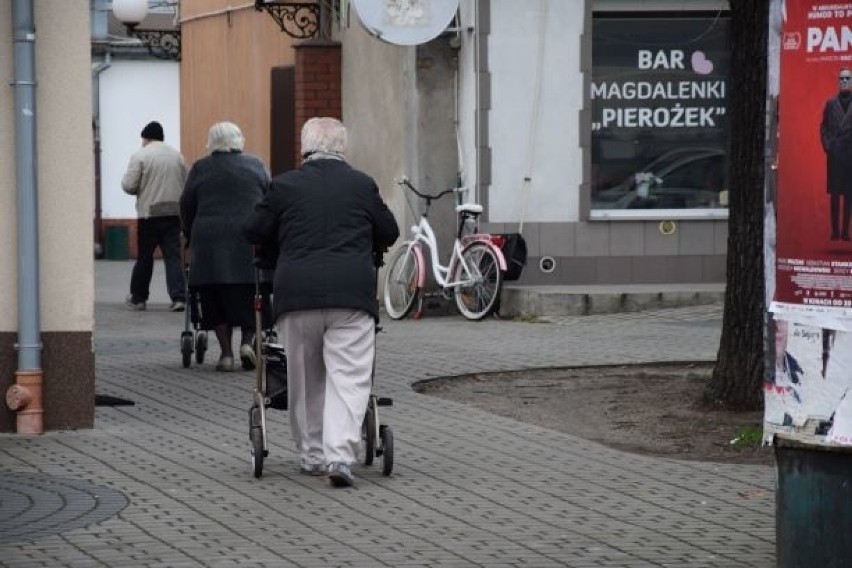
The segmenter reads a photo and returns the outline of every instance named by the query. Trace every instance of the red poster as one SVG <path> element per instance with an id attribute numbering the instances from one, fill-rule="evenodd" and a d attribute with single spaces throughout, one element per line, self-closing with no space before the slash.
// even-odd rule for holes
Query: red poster
<path id="1" fill-rule="evenodd" d="M 846 102 L 852 94 L 852 79 L 841 79 L 852 74 L 852 2 L 835 2 L 808 0 L 786 0 L 786 17 L 783 27 L 780 61 L 779 130 L 777 204 L 776 277 L 775 300 L 781 310 L 852 315 L 852 243 L 849 222 L 852 211 L 852 105 Z"/>

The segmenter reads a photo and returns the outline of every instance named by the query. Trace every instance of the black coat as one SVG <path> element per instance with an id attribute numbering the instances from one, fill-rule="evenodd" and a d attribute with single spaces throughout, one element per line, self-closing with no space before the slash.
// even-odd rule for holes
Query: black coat
<path id="1" fill-rule="evenodd" d="M 852 99 L 845 112 L 844 111 L 838 97 L 834 96 L 826 102 L 820 127 L 821 140 L 827 159 L 827 193 L 832 194 L 841 194 L 852 197 Z"/>
<path id="2" fill-rule="evenodd" d="M 381 198 L 375 180 L 339 159 L 317 159 L 304 163 L 300 168 L 275 177 L 266 196 L 246 222 L 244 230 L 247 239 L 256 244 L 277 246 L 278 250 L 275 274 L 273 307 L 276 319 L 289 311 L 335 308 L 360 309 L 378 318 L 376 299 L 376 276 L 373 255 L 374 251 L 384 251 L 399 238 L 399 230 L 393 215 Z"/>
<path id="3" fill-rule="evenodd" d="M 180 202 L 182 230 L 190 241 L 190 259 L 189 286 L 199 286 L 215 284 L 249 284 L 254 282 L 253 247 L 242 234 L 242 226 L 264 194 L 268 186 L 268 176 L 262 162 L 257 158 L 238 152 L 215 152 L 196 161 L 190 170 Z"/>

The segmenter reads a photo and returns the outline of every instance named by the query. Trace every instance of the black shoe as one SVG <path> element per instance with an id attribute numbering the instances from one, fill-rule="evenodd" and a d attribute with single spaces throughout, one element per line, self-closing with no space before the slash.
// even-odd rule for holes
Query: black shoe
<path id="1" fill-rule="evenodd" d="M 132 295 L 128 295 L 125 300 L 125 305 L 133 311 L 146 311 L 146 301 L 137 301 Z"/>
<path id="2" fill-rule="evenodd" d="M 842 233 L 840 237 L 841 240 L 846 241 L 850 241 L 850 237 L 848 233 Z"/>
<path id="3" fill-rule="evenodd" d="M 328 474 L 332 486 L 337 487 L 350 487 L 354 485 L 354 478 L 348 465 L 342 462 L 334 462 L 328 465 Z"/>
<path id="4" fill-rule="evenodd" d="M 839 237 L 838 233 L 833 231 L 830 236 L 830 240 L 835 241 L 839 239 Z"/>

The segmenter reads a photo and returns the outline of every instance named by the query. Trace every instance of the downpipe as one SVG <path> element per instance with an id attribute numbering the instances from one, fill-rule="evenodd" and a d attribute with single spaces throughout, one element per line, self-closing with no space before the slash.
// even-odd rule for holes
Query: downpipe
<path id="1" fill-rule="evenodd" d="M 11 385 L 6 393 L 6 402 L 8 407 L 16 413 L 16 432 L 20 434 L 40 434 L 44 433 L 43 421 L 42 386 L 43 375 L 41 371 L 24 371 L 18 370 L 16 374 L 16 384 Z"/>
<path id="2" fill-rule="evenodd" d="M 36 105 L 34 0 L 12 0 L 12 12 L 14 55 L 14 78 L 16 163 L 18 262 L 17 268 L 18 340 L 16 347 L 18 354 L 18 365 L 14 384 L 6 392 L 7 406 L 16 413 L 17 434 L 40 434 L 44 433 L 42 394 L 43 374 L 41 367 L 41 344 L 40 337 L 38 215 L 37 198 Z"/>

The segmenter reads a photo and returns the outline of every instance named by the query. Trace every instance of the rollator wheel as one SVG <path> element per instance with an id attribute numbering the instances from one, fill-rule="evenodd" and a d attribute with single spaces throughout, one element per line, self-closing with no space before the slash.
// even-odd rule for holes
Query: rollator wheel
<path id="1" fill-rule="evenodd" d="M 376 428 L 375 420 L 374 403 L 371 397 L 362 425 L 362 440 L 365 453 L 364 458 L 364 464 L 368 466 L 372 465 L 375 454 Z"/>
<path id="2" fill-rule="evenodd" d="M 259 479 L 262 475 L 263 463 L 264 459 L 263 436 L 261 427 L 257 426 L 250 429 L 251 450 L 251 459 L 254 477 Z"/>
<path id="3" fill-rule="evenodd" d="M 182 363 L 184 368 L 188 368 L 191 363 L 193 349 L 192 334 L 183 333 L 181 339 L 181 343 Z"/>
<path id="4" fill-rule="evenodd" d="M 208 338 L 206 332 L 198 332 L 196 336 L 195 357 L 197 364 L 203 364 L 208 345 Z"/>
<path id="5" fill-rule="evenodd" d="M 380 435 L 382 443 L 382 451 L 383 465 L 382 472 L 384 476 L 390 476 L 392 472 L 393 466 L 394 449 L 393 444 L 393 432 L 389 426 L 382 426 Z"/>

